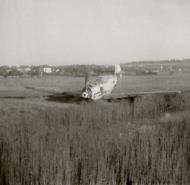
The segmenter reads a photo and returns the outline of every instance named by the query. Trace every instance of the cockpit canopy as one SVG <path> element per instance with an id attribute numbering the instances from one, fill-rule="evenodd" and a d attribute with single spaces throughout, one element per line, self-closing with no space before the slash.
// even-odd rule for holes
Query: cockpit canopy
<path id="1" fill-rule="evenodd" d="M 113 78 L 113 76 L 98 76 L 100 77 L 96 77 L 96 79 L 92 79 L 94 80 L 88 82 L 87 86 L 91 88 L 97 85 L 100 85 L 105 83 L 111 78 Z"/>

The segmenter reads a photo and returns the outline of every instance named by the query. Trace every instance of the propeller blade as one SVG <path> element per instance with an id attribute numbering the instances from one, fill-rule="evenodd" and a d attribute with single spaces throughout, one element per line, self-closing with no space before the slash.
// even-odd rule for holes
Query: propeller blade
<path id="1" fill-rule="evenodd" d="M 85 76 L 85 90 L 87 87 L 87 85 L 89 78 L 88 72 Z"/>

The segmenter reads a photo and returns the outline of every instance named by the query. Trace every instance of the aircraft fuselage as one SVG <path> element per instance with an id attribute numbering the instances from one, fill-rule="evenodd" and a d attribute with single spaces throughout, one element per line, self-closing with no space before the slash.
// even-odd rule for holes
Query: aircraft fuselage
<path id="1" fill-rule="evenodd" d="M 117 80 L 117 76 L 113 75 L 114 76 L 108 76 L 100 77 L 97 79 L 93 81 L 90 81 L 88 82 L 86 87 L 82 92 L 81 96 L 84 98 L 88 99 L 97 100 L 101 99 L 104 95 L 110 94 L 115 86 L 116 86 Z"/>

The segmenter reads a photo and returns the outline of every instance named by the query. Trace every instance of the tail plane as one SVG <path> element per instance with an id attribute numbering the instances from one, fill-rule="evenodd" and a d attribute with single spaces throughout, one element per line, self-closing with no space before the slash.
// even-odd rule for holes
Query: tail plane
<path id="1" fill-rule="evenodd" d="M 122 72 L 121 68 L 119 64 L 116 64 L 115 66 L 115 70 L 114 74 L 118 77 L 116 78 L 120 78 L 121 80 L 122 76 Z"/>

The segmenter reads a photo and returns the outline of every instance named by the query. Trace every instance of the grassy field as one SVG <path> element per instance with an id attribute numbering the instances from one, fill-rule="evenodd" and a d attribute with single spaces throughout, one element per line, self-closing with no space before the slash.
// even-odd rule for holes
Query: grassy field
<path id="1" fill-rule="evenodd" d="M 170 76 L 166 74 L 165 75 L 145 76 L 124 76 L 123 79 L 118 82 L 117 86 L 114 90 L 114 92 L 129 92 L 140 91 L 163 90 L 186 89 L 190 89 L 190 84 L 189 82 L 190 78 L 190 74 L 186 73 L 186 74 L 177 73 L 174 75 Z M 26 89 L 23 88 L 26 86 L 51 87 L 52 88 L 63 89 L 63 91 L 80 90 L 84 87 L 84 78 L 80 77 L 76 77 L 54 76 L 49 77 L 48 76 L 46 77 L 38 78 L 40 77 L 27 78 L 17 78 L 13 77 L 5 78 L 0 78 L 0 89 L 1 87 L 0 97 L 4 93 L 17 93 L 17 92 L 21 93 L 25 92 L 26 93 Z M 27 93 L 33 94 L 35 92 L 33 91 L 27 91 Z"/>
<path id="2" fill-rule="evenodd" d="M 43 99 L 36 98 L 23 100 L 0 99 L 0 184 L 5 185 L 53 185 L 51 184 L 60 185 L 111 185 L 136 184 L 190 184 L 190 123 L 189 94 L 185 94 L 173 97 L 168 108 L 166 100 L 163 96 L 148 96 L 137 99 L 135 106 L 136 113 L 134 123 L 130 123 L 130 107 L 128 101 L 114 102 L 110 103 L 102 101 L 94 103 L 68 104 L 48 102 Z M 21 94 L 34 95 L 39 93 L 24 89 L 24 86 L 32 86 L 60 88 L 64 91 L 81 89 L 84 83 L 83 78 L 57 77 L 49 77 L 47 78 L 14 78 L 0 79 L 0 96 L 8 95 Z M 125 77 L 118 85 L 114 91 L 119 92 L 149 91 L 154 90 L 190 89 L 190 75 L 177 75 L 171 76 L 136 76 Z"/>

